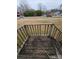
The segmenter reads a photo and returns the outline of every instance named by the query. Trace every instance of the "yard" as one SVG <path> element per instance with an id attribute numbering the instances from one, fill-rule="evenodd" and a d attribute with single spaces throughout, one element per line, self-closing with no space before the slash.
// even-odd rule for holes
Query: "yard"
<path id="1" fill-rule="evenodd" d="M 58 16 L 50 17 L 45 17 L 41 16 L 43 17 L 27 17 L 21 18 L 17 20 L 17 28 L 18 28 L 23 25 L 28 24 L 42 24 L 47 23 L 45 24 L 49 23 L 52 23 L 56 25 L 58 29 L 62 30 L 62 17 Z"/>

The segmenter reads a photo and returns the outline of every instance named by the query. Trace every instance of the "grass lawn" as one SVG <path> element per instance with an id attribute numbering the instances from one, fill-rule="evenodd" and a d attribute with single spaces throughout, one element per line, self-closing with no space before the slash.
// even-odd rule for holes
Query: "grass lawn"
<path id="1" fill-rule="evenodd" d="M 28 17 L 22 18 L 17 20 L 17 28 L 23 25 L 28 24 L 38 24 L 51 23 L 55 24 L 57 27 L 58 28 L 61 30 L 62 30 L 62 17 L 58 16 L 59 17 L 55 16 L 53 17 Z"/>

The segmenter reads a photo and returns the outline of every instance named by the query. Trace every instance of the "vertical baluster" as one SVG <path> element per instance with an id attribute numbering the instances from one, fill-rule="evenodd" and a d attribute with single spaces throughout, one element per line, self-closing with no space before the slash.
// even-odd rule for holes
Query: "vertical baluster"
<path id="1" fill-rule="evenodd" d="M 40 26 L 40 37 L 41 35 L 41 24 Z"/>
<path id="2" fill-rule="evenodd" d="M 34 32 L 36 36 L 36 26 L 34 24 Z"/>
<path id="3" fill-rule="evenodd" d="M 51 36 L 53 37 L 54 27 L 54 23 L 52 26 Z"/>
<path id="4" fill-rule="evenodd" d="M 60 32 L 58 28 L 55 26 L 58 32 Z"/>
<path id="5" fill-rule="evenodd" d="M 32 34 L 34 37 L 34 28 L 32 24 Z"/>
<path id="6" fill-rule="evenodd" d="M 45 27 L 43 23 L 43 29 L 42 27 L 43 31 L 43 36 L 45 36 L 45 29 L 44 31 Z"/>
<path id="7" fill-rule="evenodd" d="M 34 37 L 35 35 L 35 25 L 33 25 L 34 31 Z"/>
<path id="8" fill-rule="evenodd" d="M 36 27 L 36 35 L 37 37 L 37 32 L 38 32 L 37 28 L 37 24 Z"/>
<path id="9" fill-rule="evenodd" d="M 17 35 L 17 41 L 18 39 L 20 43 L 23 44 L 23 42 L 21 38 Z"/>
<path id="10" fill-rule="evenodd" d="M 44 31 L 44 37 L 46 33 L 46 24 L 43 26 L 45 26 Z"/>
<path id="11" fill-rule="evenodd" d="M 32 37 L 33 35 L 33 34 L 32 31 L 33 33 L 32 25 L 30 25 L 31 33 Z"/>
<path id="12" fill-rule="evenodd" d="M 46 36 L 47 34 L 47 24 L 46 26 Z"/>
<path id="13" fill-rule="evenodd" d="M 55 34 L 57 30 L 55 26 L 53 34 L 54 39 L 55 38 Z"/>
<path id="14" fill-rule="evenodd" d="M 50 32 L 51 27 L 50 23 L 49 25 L 48 32 L 48 37 Z"/>
<path id="15" fill-rule="evenodd" d="M 58 41 L 58 39 L 60 35 L 60 33 L 59 30 L 56 38 Z"/>
<path id="16" fill-rule="evenodd" d="M 30 36 L 31 35 L 32 37 L 31 26 L 32 25 L 29 25 Z"/>
<path id="17" fill-rule="evenodd" d="M 43 34 L 43 23 L 41 26 L 41 37 Z"/>
<path id="18" fill-rule="evenodd" d="M 27 31 L 26 25 L 24 25 L 24 29 L 26 33 L 26 37 L 29 35 Z"/>
<path id="19" fill-rule="evenodd" d="M 28 25 L 26 25 L 26 31 L 28 35 L 29 36 L 30 36 L 29 29 Z"/>
<path id="20" fill-rule="evenodd" d="M 33 37 L 35 34 L 34 25 L 32 25 L 33 33 Z"/>
<path id="21" fill-rule="evenodd" d="M 49 36 L 51 36 L 52 28 L 53 25 L 52 24 L 50 25 Z"/>
<path id="22" fill-rule="evenodd" d="M 23 29 L 24 27 L 24 31 L 27 38 L 28 35 L 26 28 L 26 25 L 24 25 Z"/>
<path id="23" fill-rule="evenodd" d="M 18 39 L 17 42 L 17 47 L 18 45 L 21 49 L 21 45 Z"/>
<path id="24" fill-rule="evenodd" d="M 53 26 L 52 38 L 53 37 L 54 38 L 55 26 Z"/>
<path id="25" fill-rule="evenodd" d="M 24 41 L 26 37 L 25 36 L 23 32 L 22 27 L 18 30 L 20 30 L 20 34 L 22 35 L 23 39 Z"/>
<path id="26" fill-rule="evenodd" d="M 49 28 L 49 24 L 47 24 L 47 35 L 48 37 Z"/>
<path id="27" fill-rule="evenodd" d="M 39 25 L 37 25 L 37 36 L 39 36 Z"/>
<path id="28" fill-rule="evenodd" d="M 31 34 L 33 37 L 33 32 L 32 25 L 30 25 Z"/>
<path id="29" fill-rule="evenodd" d="M 22 41 L 25 41 L 22 39 L 24 39 L 19 31 L 19 30 L 18 28 L 17 32 L 20 37 L 21 37 Z"/>
<path id="30" fill-rule="evenodd" d="M 42 24 L 40 30 L 41 28 L 41 37 L 42 35 Z"/>
<path id="31" fill-rule="evenodd" d="M 39 25 L 39 37 L 40 35 L 40 23 Z"/>
<path id="32" fill-rule="evenodd" d="M 39 25 L 37 25 L 37 36 L 39 36 Z"/>
<path id="33" fill-rule="evenodd" d="M 54 34 L 56 29 L 54 25 L 53 27 L 53 32 L 52 35 L 54 39 Z"/>
<path id="34" fill-rule="evenodd" d="M 23 40 L 25 40 L 25 36 L 23 32 L 22 28 L 21 26 L 20 30 L 22 37 L 23 35 Z"/>
<path id="35" fill-rule="evenodd" d="M 30 26 L 31 25 L 28 25 L 28 30 L 31 37 Z"/>
<path id="36" fill-rule="evenodd" d="M 20 48 L 21 46 L 23 43 L 23 42 L 20 37 L 19 38 L 17 34 L 17 43 Z"/>
<path id="37" fill-rule="evenodd" d="M 22 28 L 25 36 L 26 38 L 26 33 L 24 25 Z"/>
<path id="38" fill-rule="evenodd" d="M 36 26 L 36 37 L 37 35 L 37 24 Z"/>
<path id="39" fill-rule="evenodd" d="M 52 25 L 51 36 L 52 37 L 53 37 L 54 27 L 54 25 Z"/>
<path id="40" fill-rule="evenodd" d="M 57 30 L 56 28 L 54 35 L 55 38 L 57 31 Z"/>
<path id="41" fill-rule="evenodd" d="M 36 28 L 34 24 L 34 37 L 36 34 Z"/>
<path id="42" fill-rule="evenodd" d="M 32 36 L 34 33 L 34 29 L 32 24 L 31 30 L 32 28 Z"/>
<path id="43" fill-rule="evenodd" d="M 33 27 L 34 31 L 33 32 L 35 37 L 35 25 L 33 25 Z"/>

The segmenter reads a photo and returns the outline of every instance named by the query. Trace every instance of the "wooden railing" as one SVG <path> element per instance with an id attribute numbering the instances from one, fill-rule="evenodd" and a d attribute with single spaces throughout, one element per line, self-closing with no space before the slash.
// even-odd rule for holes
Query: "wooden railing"
<path id="1" fill-rule="evenodd" d="M 17 52 L 19 53 L 19 52 L 23 46 L 25 42 L 28 38 L 29 37 L 26 32 L 26 30 L 24 26 L 23 26 L 17 29 L 17 50 L 18 48 Z"/>
<path id="2" fill-rule="evenodd" d="M 61 41 L 62 37 L 62 32 L 53 24 L 52 23 L 51 28 L 50 35 L 48 36 L 52 37 L 58 41 Z"/>
<path id="3" fill-rule="evenodd" d="M 17 29 L 17 48 L 18 50 L 17 51 L 19 52 L 23 46 L 26 40 L 31 36 L 46 36 L 51 37 L 57 40 L 58 42 L 61 41 L 62 37 L 62 32 L 53 24 L 34 24 L 30 25 L 25 25 Z"/>

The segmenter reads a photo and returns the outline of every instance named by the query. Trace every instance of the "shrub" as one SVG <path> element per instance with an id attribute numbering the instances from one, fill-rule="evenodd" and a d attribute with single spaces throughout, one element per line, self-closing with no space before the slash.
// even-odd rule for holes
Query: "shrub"
<path id="1" fill-rule="evenodd" d="M 35 12 L 33 11 L 26 11 L 25 13 L 24 11 L 24 16 L 34 16 Z"/>
<path id="2" fill-rule="evenodd" d="M 33 10 L 28 11 L 24 12 L 24 16 L 42 16 L 42 15 L 44 12 L 40 10 L 35 10 L 37 11 Z"/>
<path id="3" fill-rule="evenodd" d="M 44 11 L 38 10 L 34 11 L 36 12 L 36 16 L 42 16 L 43 12 Z"/>

